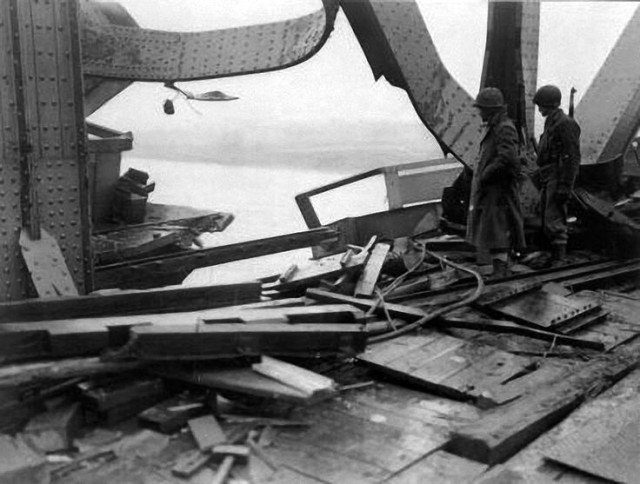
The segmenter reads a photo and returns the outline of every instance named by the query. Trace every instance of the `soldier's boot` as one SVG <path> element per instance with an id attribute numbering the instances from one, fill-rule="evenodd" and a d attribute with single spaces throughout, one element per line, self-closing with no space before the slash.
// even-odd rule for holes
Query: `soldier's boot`
<path id="1" fill-rule="evenodd" d="M 551 266 L 556 267 L 565 264 L 566 256 L 566 244 L 553 244 L 552 249 Z"/>

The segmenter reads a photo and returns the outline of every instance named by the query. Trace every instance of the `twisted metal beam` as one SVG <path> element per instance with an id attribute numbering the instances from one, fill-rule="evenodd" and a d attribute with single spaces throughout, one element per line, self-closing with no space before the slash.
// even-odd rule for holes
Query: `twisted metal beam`
<path id="1" fill-rule="evenodd" d="M 152 30 L 97 21 L 88 8 L 82 8 L 80 17 L 83 73 L 87 75 L 142 81 L 169 81 L 205 79 L 256 73 L 293 66 L 310 58 L 323 46 L 333 28 L 338 6 L 338 0 L 322 0 L 324 7 L 310 14 L 289 20 L 250 26 L 192 33 Z"/>

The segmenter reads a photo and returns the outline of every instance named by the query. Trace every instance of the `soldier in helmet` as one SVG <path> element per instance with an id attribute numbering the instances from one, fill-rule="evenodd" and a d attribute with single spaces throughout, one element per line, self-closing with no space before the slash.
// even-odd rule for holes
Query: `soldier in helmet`
<path id="1" fill-rule="evenodd" d="M 567 205 L 580 164 L 580 128 L 573 118 L 566 115 L 560 107 L 561 99 L 561 91 L 554 85 L 545 85 L 536 92 L 533 101 L 537 106 L 542 116 L 546 118 L 544 131 L 540 138 L 537 161 L 539 168 L 541 184 L 541 202 L 543 229 L 545 234 L 552 246 L 552 256 L 554 263 L 560 262 L 565 258 L 567 241 Z"/>
<path id="2" fill-rule="evenodd" d="M 521 168 L 518 156 L 518 136 L 513 122 L 507 115 L 503 95 L 498 88 L 488 87 L 480 91 L 474 104 L 486 126 L 486 131 L 481 142 L 479 160 L 475 168 L 472 182 L 467 229 L 467 240 L 475 246 L 481 259 L 490 254 L 494 275 L 503 275 L 507 273 L 509 252 L 513 249 L 523 248 L 525 244 L 523 226 L 523 220 L 518 189 Z"/>

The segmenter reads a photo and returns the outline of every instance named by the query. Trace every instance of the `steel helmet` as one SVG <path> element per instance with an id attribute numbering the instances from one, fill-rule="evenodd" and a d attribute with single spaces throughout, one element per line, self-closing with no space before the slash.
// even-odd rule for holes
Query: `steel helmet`
<path id="1" fill-rule="evenodd" d="M 553 85 L 546 85 L 539 88 L 533 98 L 533 103 L 539 106 L 546 107 L 554 107 L 560 105 L 562 96 L 559 88 Z"/>
<path id="2" fill-rule="evenodd" d="M 497 108 L 505 106 L 503 94 L 498 88 L 492 87 L 487 87 L 482 89 L 481 89 L 473 105 L 473 106 L 483 108 Z"/>

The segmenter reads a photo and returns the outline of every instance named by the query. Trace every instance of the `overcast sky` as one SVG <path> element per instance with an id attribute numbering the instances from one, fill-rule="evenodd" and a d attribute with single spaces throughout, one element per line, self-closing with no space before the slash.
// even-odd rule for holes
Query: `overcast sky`
<path id="1" fill-rule="evenodd" d="M 360 119 L 395 122 L 416 120 L 415 114 L 404 92 L 382 81 L 376 83 L 347 21 L 340 12 L 333 33 L 324 48 L 307 62 L 288 69 L 268 73 L 180 84 L 184 88 L 196 91 L 216 89 L 239 96 L 241 100 L 225 103 L 196 103 L 200 116 L 181 104 L 176 115 L 169 118 L 162 113 L 162 101 L 172 95 L 159 84 L 136 84 L 113 100 L 93 116 L 93 120 L 120 129 L 138 131 L 152 128 L 178 126 L 185 123 L 196 124 L 222 123 L 243 126 L 249 121 L 257 125 L 292 122 L 330 122 L 357 123 Z M 585 91 L 619 34 L 637 6 L 637 2 L 543 2 L 541 8 L 539 84 L 555 83 L 567 94 L 571 86 L 576 86 L 578 99 Z M 120 0 L 142 27 L 180 31 L 203 30 L 273 21 L 309 13 L 321 3 L 316 0 Z M 486 33 L 487 5 L 485 0 L 419 0 L 420 8 L 440 54 L 449 70 L 472 95 L 477 94 L 482 66 Z"/>

